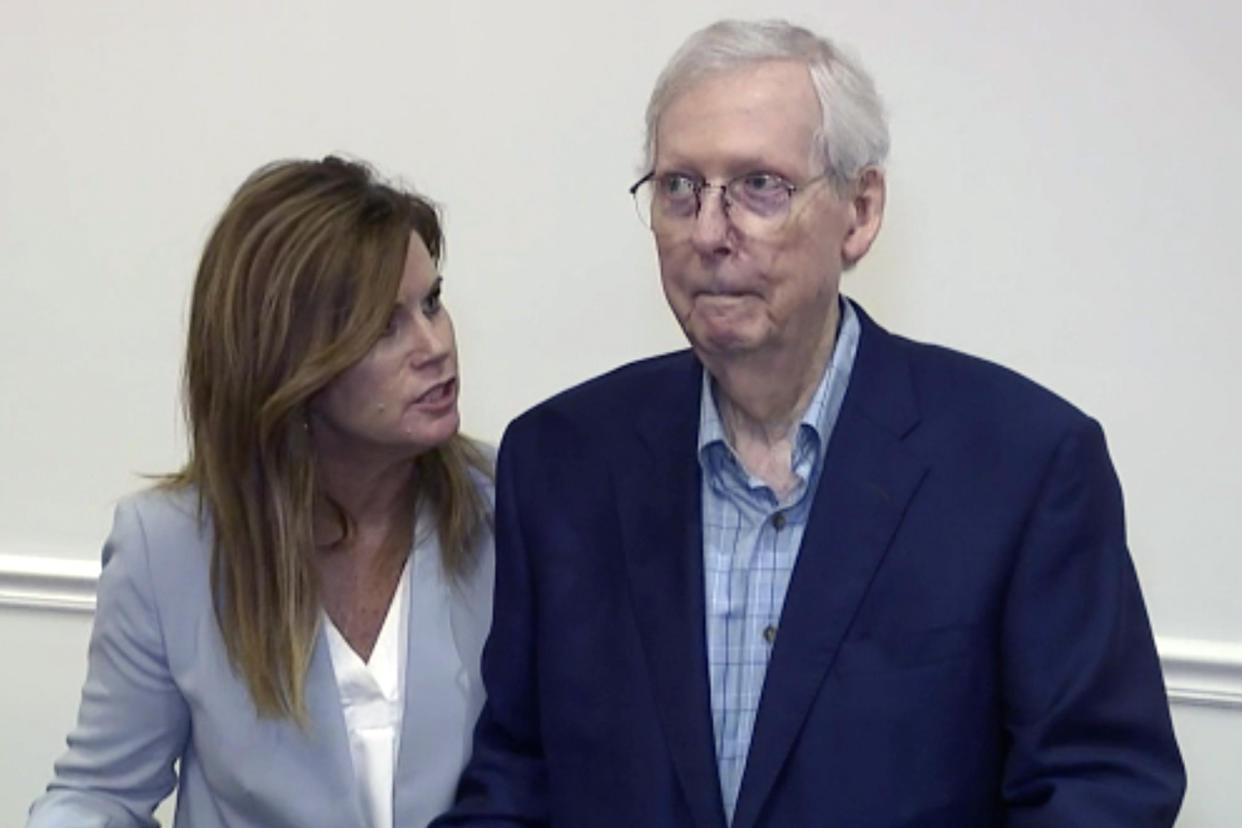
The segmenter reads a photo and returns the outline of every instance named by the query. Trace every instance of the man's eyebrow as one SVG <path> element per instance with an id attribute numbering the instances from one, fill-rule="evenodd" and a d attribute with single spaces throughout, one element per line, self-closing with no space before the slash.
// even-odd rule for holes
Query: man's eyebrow
<path id="1" fill-rule="evenodd" d="M 794 174 L 788 163 L 781 163 L 769 158 L 763 158 L 756 155 L 747 155 L 725 161 L 724 168 L 728 171 L 725 177 L 732 178 L 758 172 L 770 172 L 789 178 Z M 653 170 L 654 176 L 658 177 L 673 174 L 683 174 L 691 177 L 706 178 L 699 170 L 699 164 L 686 162 L 668 164 L 664 167 L 656 166 Z"/>

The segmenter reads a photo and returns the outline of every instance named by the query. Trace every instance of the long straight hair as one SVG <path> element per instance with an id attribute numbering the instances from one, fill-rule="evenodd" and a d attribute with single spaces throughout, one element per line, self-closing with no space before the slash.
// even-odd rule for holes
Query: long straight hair
<path id="1" fill-rule="evenodd" d="M 443 237 L 436 208 L 424 198 L 382 182 L 365 164 L 328 157 L 321 161 L 281 161 L 259 168 L 237 191 L 212 232 L 200 262 L 192 297 L 184 374 L 185 408 L 191 442 L 187 464 L 164 485 L 197 488 L 201 516 L 210 520 L 213 533 L 211 584 L 217 622 L 230 660 L 243 679 L 260 715 L 290 718 L 305 726 L 305 680 L 317 630 L 319 602 L 311 519 L 317 502 L 328 502 L 347 537 L 353 521 L 319 486 L 307 424 L 307 405 L 320 390 L 365 355 L 381 335 L 398 292 L 411 232 L 416 232 L 437 264 L 442 257 Z M 474 564 L 472 552 L 490 520 L 490 507 L 475 477 L 491 475 L 490 462 L 468 438 L 458 435 L 415 458 L 413 492 L 432 507 L 446 571 L 459 578 Z"/>

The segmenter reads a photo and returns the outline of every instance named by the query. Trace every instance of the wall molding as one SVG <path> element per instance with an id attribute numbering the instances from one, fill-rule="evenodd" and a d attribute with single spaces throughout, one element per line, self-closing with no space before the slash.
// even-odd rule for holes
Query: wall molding
<path id="1" fill-rule="evenodd" d="M 34 608 L 66 612 L 92 613 L 95 607 L 95 590 L 100 571 L 99 561 L 46 556 L 0 554 L 0 607 Z"/>
<path id="2" fill-rule="evenodd" d="M 1178 704 L 1227 708 L 1242 712 L 1242 643 L 1182 638 L 1159 637 L 1157 644 L 1168 694 L 1171 701 Z"/>
<path id="3" fill-rule="evenodd" d="M 1160 637 L 1157 644 L 1169 697 L 1172 704 L 1223 708 L 1242 712 L 1242 642 Z M 24 555 L 0 554 L 0 607 L 28 608 L 71 613 L 93 613 L 95 606 L 95 589 L 100 570 L 98 561 L 54 555 Z"/>

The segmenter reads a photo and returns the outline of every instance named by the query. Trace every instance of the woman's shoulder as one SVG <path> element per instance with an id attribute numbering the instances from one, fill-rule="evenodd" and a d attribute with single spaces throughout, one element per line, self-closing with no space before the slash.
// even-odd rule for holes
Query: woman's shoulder
<path id="1" fill-rule="evenodd" d="M 118 501 L 117 514 L 132 513 L 149 529 L 155 528 L 167 531 L 199 531 L 204 525 L 205 505 L 201 501 L 197 487 L 187 484 L 161 483 L 125 496 Z"/>
<path id="2" fill-rule="evenodd" d="M 112 538 L 124 540 L 140 540 L 148 546 L 161 546 L 174 541 L 179 545 L 193 540 L 209 543 L 209 521 L 205 504 L 201 501 L 196 486 L 160 484 L 122 497 L 116 506 Z"/>
<path id="3" fill-rule="evenodd" d="M 476 486 L 484 495 L 490 507 L 494 507 L 495 491 L 495 472 L 497 456 L 497 449 L 493 444 L 473 438 L 465 438 L 477 455 L 477 462 L 468 467 L 472 480 Z"/>
<path id="4" fill-rule="evenodd" d="M 160 484 L 124 497 L 117 503 L 112 530 L 103 549 L 103 564 L 105 569 L 117 558 L 125 559 L 124 567 L 141 566 L 155 582 L 197 580 L 206 573 L 211 551 L 211 530 L 205 507 L 200 501 L 197 489 L 192 486 Z"/>

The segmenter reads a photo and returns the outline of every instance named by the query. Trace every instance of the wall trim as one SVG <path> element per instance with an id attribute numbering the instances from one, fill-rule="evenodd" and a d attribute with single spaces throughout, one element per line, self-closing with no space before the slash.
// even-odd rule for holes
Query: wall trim
<path id="1" fill-rule="evenodd" d="M 1242 711 L 1242 643 L 1234 642 L 1165 637 L 1159 637 L 1157 643 L 1168 694 L 1171 702 L 1189 705 L 1229 708 Z"/>
<path id="2" fill-rule="evenodd" d="M 1226 708 L 1242 712 L 1242 642 L 1160 637 L 1157 644 L 1169 697 L 1172 704 Z M 30 608 L 73 613 L 93 613 L 95 606 L 95 589 L 100 570 L 99 563 L 89 559 L 49 556 L 0 554 L 0 607 Z"/>
<path id="3" fill-rule="evenodd" d="M 0 607 L 34 608 L 68 612 L 93 612 L 95 605 L 95 590 L 101 567 L 97 561 L 45 556 L 0 554 Z"/>

